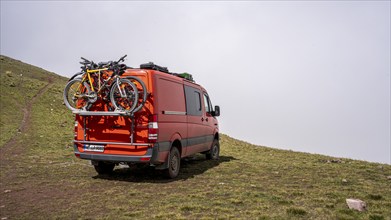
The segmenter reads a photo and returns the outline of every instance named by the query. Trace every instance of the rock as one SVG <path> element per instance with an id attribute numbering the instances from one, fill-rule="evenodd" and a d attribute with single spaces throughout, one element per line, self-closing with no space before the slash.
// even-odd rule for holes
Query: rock
<path id="1" fill-rule="evenodd" d="M 351 209 L 352 209 L 360 211 L 365 211 L 366 209 L 366 203 L 364 201 L 357 199 L 346 199 L 346 202 L 350 210 Z"/>
<path id="2" fill-rule="evenodd" d="M 347 183 L 348 181 L 346 179 L 342 179 L 342 183 Z"/>
<path id="3" fill-rule="evenodd" d="M 122 169 L 125 168 L 129 168 L 129 166 L 127 164 L 121 163 L 118 165 L 118 168 Z"/>
<path id="4" fill-rule="evenodd" d="M 391 180 L 391 176 L 387 176 L 387 179 L 390 180 Z"/>
<path id="5" fill-rule="evenodd" d="M 5 190 L 4 193 L 10 193 L 12 191 L 10 190 Z"/>

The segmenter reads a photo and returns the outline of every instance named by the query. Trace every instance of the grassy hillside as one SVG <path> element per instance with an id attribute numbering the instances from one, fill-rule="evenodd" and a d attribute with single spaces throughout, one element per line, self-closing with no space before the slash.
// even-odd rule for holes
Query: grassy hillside
<path id="1" fill-rule="evenodd" d="M 354 160 L 333 158 L 326 156 L 301 153 L 256 146 L 222 135 L 221 142 L 221 161 L 208 161 L 201 155 L 185 160 L 179 177 L 174 180 L 168 180 L 160 173 L 148 167 L 139 168 L 117 167 L 113 175 L 107 176 L 97 175 L 92 166 L 86 161 L 75 158 L 72 151 L 73 125 L 73 116 L 62 103 L 62 92 L 66 79 L 40 69 L 3 56 L 1 56 L 0 86 L 1 122 L 0 162 L 1 166 L 0 180 L 0 218 L 15 219 L 115 219 L 184 218 L 196 219 L 203 218 L 282 219 L 391 219 L 391 181 L 386 177 L 391 176 L 391 166 Z M 368 210 L 364 212 L 349 210 L 345 202 L 345 198 L 357 198 L 367 202 Z"/>
<path id="2" fill-rule="evenodd" d="M 0 131 L 1 135 L 0 140 L 0 146 L 4 145 L 18 130 L 20 122 L 23 120 L 23 112 L 29 102 L 48 82 L 50 80 L 54 82 L 59 82 L 61 86 L 66 79 L 53 73 L 50 73 L 40 68 L 33 66 L 24 63 L 4 56 L 0 56 L 0 60 L 1 64 L 0 69 L 0 106 L 1 110 L 0 121 Z"/>

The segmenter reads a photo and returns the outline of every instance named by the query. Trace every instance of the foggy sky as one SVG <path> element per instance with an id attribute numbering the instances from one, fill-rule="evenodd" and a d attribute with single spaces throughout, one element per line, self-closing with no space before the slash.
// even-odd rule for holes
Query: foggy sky
<path id="1" fill-rule="evenodd" d="M 220 105 L 222 114 L 219 119 L 221 132 L 252 143 L 271 147 L 379 162 L 391 164 L 390 129 L 390 1 L 344 1 L 340 2 L 320 1 L 293 2 L 289 1 L 269 2 L 176 2 L 172 1 L 142 2 L 115 2 L 109 1 L 97 2 L 1 1 L 1 54 L 29 63 L 68 77 L 79 71 L 79 60 L 81 56 L 97 61 L 114 60 L 127 53 L 126 65 L 137 67 L 142 63 L 152 61 L 174 72 L 188 72 L 208 90 L 214 105 Z"/>

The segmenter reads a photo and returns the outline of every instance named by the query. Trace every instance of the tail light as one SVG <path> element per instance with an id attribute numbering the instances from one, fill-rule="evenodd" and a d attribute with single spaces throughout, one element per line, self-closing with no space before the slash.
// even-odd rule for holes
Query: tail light
<path id="1" fill-rule="evenodd" d="M 151 115 L 149 119 L 148 128 L 148 138 L 151 144 L 152 143 L 156 143 L 158 138 L 158 128 L 157 115 Z"/>
<path id="2" fill-rule="evenodd" d="M 75 121 L 74 130 L 74 139 L 77 140 L 78 128 L 78 123 L 79 122 Z"/>

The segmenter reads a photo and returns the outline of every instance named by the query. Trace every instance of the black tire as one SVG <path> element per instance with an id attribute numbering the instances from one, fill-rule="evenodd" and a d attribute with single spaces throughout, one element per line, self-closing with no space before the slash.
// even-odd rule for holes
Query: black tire
<path id="1" fill-rule="evenodd" d="M 137 77 L 131 76 L 125 78 L 128 79 L 135 85 L 138 90 L 138 102 L 133 112 L 138 112 L 144 105 L 146 101 L 148 92 L 145 84 L 142 80 Z"/>
<path id="2" fill-rule="evenodd" d="M 111 174 L 113 172 L 115 165 L 114 163 L 108 163 L 100 161 L 95 165 L 94 166 L 94 167 L 98 174 Z"/>
<path id="3" fill-rule="evenodd" d="M 219 140 L 215 139 L 212 144 L 211 149 L 204 155 L 206 155 L 206 159 L 213 160 L 218 160 L 219 158 L 220 149 Z"/>
<path id="4" fill-rule="evenodd" d="M 180 164 L 181 158 L 180 153 L 177 147 L 172 147 L 169 154 L 168 163 L 168 169 L 165 170 L 167 178 L 175 178 L 178 176 L 180 168 Z"/>
<path id="5" fill-rule="evenodd" d="M 131 112 L 134 110 L 137 104 L 138 100 L 138 92 L 137 88 L 131 81 L 127 79 L 122 78 L 120 79 L 119 80 L 119 84 L 116 82 L 114 82 L 110 90 L 110 98 L 112 105 L 113 103 L 114 108 L 122 111 Z M 121 97 L 121 93 L 125 95 L 125 97 Z"/>
<path id="6" fill-rule="evenodd" d="M 73 111 L 78 110 L 87 110 L 87 109 L 89 102 L 88 96 L 90 93 L 90 88 L 88 84 L 89 83 L 83 82 L 80 78 L 77 78 L 70 80 L 65 87 L 63 95 L 65 105 L 71 110 Z"/>

